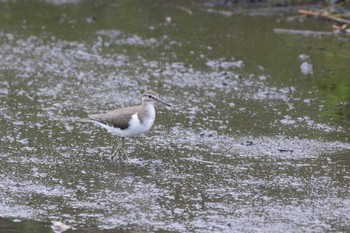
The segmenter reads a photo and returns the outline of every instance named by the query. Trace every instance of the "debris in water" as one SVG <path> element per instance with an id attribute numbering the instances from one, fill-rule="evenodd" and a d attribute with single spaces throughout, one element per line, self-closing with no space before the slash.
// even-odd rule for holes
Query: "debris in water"
<path id="1" fill-rule="evenodd" d="M 308 75 L 312 75 L 313 73 L 313 65 L 310 63 L 306 61 L 307 62 L 302 63 L 300 67 L 301 71 L 302 74 L 306 76 Z"/>
<path id="2" fill-rule="evenodd" d="M 52 230 L 56 233 L 61 233 L 71 228 L 70 226 L 58 221 L 52 221 L 52 225 L 51 226 Z"/>
<path id="3" fill-rule="evenodd" d="M 301 54 L 297 57 L 302 61 L 306 61 L 311 58 L 310 57 L 310 56 L 306 54 Z"/>

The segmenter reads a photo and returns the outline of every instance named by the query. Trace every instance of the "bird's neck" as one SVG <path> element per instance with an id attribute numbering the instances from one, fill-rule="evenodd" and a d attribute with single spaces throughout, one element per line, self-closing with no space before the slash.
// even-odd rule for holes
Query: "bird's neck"
<path id="1" fill-rule="evenodd" d="M 138 116 L 141 122 L 145 121 L 146 119 L 150 119 L 154 120 L 155 118 L 155 108 L 153 103 L 147 102 L 143 102 L 141 105 L 141 110 L 138 114 Z"/>
<path id="2" fill-rule="evenodd" d="M 147 108 L 152 107 L 154 108 L 154 103 L 152 102 L 143 101 L 141 104 L 142 109 L 143 108 Z"/>

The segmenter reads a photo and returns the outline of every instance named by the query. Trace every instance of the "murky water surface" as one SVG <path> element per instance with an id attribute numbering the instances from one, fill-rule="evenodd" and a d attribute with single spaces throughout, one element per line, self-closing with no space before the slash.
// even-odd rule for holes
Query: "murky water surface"
<path id="1" fill-rule="evenodd" d="M 294 14 L 281 9 L 252 9 L 235 6 L 217 6 L 213 2 L 133 1 L 50 1 L 0 1 L 0 109 L 1 117 L 0 210 L 1 224 L 4 229 L 16 229 L 20 232 L 47 231 L 54 220 L 70 226 L 78 232 L 131 230 L 189 232 L 299 232 L 350 231 L 350 147 L 349 134 L 350 119 L 349 38 L 341 36 L 308 36 L 274 33 L 275 28 L 327 31 L 330 27 L 326 22 L 310 19 L 303 21 L 288 18 Z M 155 89 L 172 107 L 157 106 L 157 120 L 148 134 L 127 140 L 127 150 L 131 159 L 129 163 L 111 163 L 112 146 L 119 140 L 98 127 L 77 122 L 80 117 L 138 103 L 142 92 L 148 89 Z"/>

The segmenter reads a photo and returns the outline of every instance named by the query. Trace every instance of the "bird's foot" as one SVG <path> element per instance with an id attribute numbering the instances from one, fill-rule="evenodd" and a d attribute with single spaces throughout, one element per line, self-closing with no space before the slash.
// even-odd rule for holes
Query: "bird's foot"
<path id="1" fill-rule="evenodd" d="M 130 162 L 130 158 L 128 156 L 126 151 L 123 147 L 123 144 L 118 144 L 117 148 L 114 152 L 111 157 L 111 160 L 114 161 L 121 160 L 123 156 L 125 159 L 126 157 L 127 162 Z"/>
<path id="2" fill-rule="evenodd" d="M 128 162 L 130 162 L 130 158 L 129 158 L 125 149 L 123 148 L 122 147 L 121 152 L 124 156 Z"/>

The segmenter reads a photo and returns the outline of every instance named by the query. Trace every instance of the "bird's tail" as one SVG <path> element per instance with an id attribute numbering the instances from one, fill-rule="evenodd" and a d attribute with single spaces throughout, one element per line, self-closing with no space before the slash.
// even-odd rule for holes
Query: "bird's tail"
<path id="1" fill-rule="evenodd" d="M 92 119 L 88 118 L 81 118 L 77 120 L 77 122 L 86 123 L 90 123 L 94 122 Z"/>

